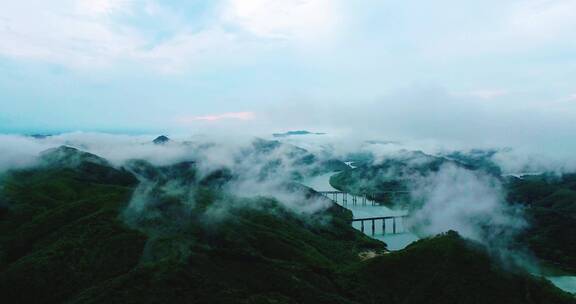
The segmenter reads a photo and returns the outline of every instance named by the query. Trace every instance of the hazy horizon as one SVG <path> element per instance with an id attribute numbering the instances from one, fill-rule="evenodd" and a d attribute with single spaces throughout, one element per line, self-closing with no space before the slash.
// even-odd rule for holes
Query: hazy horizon
<path id="1" fill-rule="evenodd" d="M 36 0 L 0 3 L 0 133 L 59 133 L 76 131 L 139 134 L 181 134 L 228 133 L 257 135 L 303 129 L 350 137 L 374 139 L 431 141 L 468 146 L 511 146 L 534 150 L 576 151 L 572 136 L 576 131 L 576 90 L 574 60 L 570 55 L 575 51 L 576 2 L 568 0 L 530 0 L 421 3 L 417 1 L 372 1 L 357 3 L 335 0 L 276 1 L 264 0 L 179 1 L 131 0 L 62 0 L 56 5 Z"/>

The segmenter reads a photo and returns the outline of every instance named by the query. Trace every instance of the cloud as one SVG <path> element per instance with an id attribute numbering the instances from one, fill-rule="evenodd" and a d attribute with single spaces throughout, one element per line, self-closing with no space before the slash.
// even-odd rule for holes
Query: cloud
<path id="1" fill-rule="evenodd" d="M 482 99 L 492 99 L 508 95 L 509 91 L 501 89 L 496 89 L 492 90 L 488 89 L 483 89 L 485 90 L 476 90 L 468 92 L 468 95 Z"/>
<path id="2" fill-rule="evenodd" d="M 486 102 L 485 99 L 473 96 L 456 96 L 446 89 L 434 86 L 411 86 L 400 90 L 396 90 L 372 100 L 357 100 L 330 102 L 326 99 L 316 99 L 312 98 L 290 103 L 280 103 L 263 112 L 261 118 L 270 125 L 283 130 L 298 129 L 321 130 L 330 134 L 334 133 L 352 138 L 372 139 L 407 142 L 434 142 L 441 146 L 457 146 L 461 148 L 481 148 L 502 147 L 521 148 L 538 152 L 576 151 L 572 138 L 576 130 L 573 120 L 576 115 L 576 103 L 554 103 L 515 93 L 498 97 L 498 102 Z"/>
<path id="3" fill-rule="evenodd" d="M 178 121 L 184 124 L 190 123 L 196 121 L 204 121 L 213 122 L 223 120 L 227 120 L 231 119 L 238 120 L 251 120 L 255 119 L 256 115 L 254 112 L 245 111 L 247 112 L 231 112 L 201 116 L 197 116 L 183 117 L 178 118 Z"/>
<path id="4" fill-rule="evenodd" d="M 204 58 L 237 56 L 238 49 L 268 52 L 272 49 L 283 49 L 288 46 L 308 48 L 312 45 L 325 45 L 328 40 L 342 40 L 342 46 L 364 45 L 363 55 L 374 47 L 380 55 L 408 41 L 411 47 L 433 56 L 460 53 L 505 50 L 520 50 L 545 43 L 563 43 L 572 39 L 576 17 L 574 0 L 522 0 L 498 5 L 498 11 L 494 5 L 452 4 L 449 10 L 437 4 L 430 9 L 425 5 L 408 0 L 401 5 L 365 4 L 350 4 L 343 1 L 317 0 L 218 0 L 203 5 L 199 12 L 186 6 L 176 9 L 163 2 L 155 0 L 60 0 L 56 6 L 40 0 L 20 1 L 3 1 L 0 5 L 0 54 L 12 58 L 43 61 L 73 67 L 108 67 L 117 62 L 129 62 L 142 63 L 169 72 L 189 69 Z M 363 24 L 363 19 L 377 11 L 387 17 L 377 21 L 385 24 Z M 397 11 L 408 13 L 395 18 L 387 15 Z M 410 37 L 400 37 L 393 30 L 397 28 Z M 230 48 L 235 49 L 231 54 L 222 51 Z M 384 47 L 380 48 L 375 42 L 383 43 Z M 428 11 L 423 16 L 418 11 Z"/>
<path id="5" fill-rule="evenodd" d="M 526 37 L 543 41 L 554 40 L 566 35 L 574 36 L 573 30 L 576 26 L 576 2 L 572 0 L 529 0 L 519 2 L 516 6 L 509 19 L 509 25 L 515 32 Z"/>
<path id="6" fill-rule="evenodd" d="M 410 185 L 411 191 L 411 200 L 422 204 L 411 213 L 410 223 L 417 232 L 425 236 L 430 236 L 451 230 L 457 231 L 464 237 L 475 240 L 485 245 L 487 249 L 504 262 L 513 266 L 533 267 L 533 265 L 526 254 L 515 245 L 516 238 L 528 225 L 524 217 L 523 210 L 506 203 L 502 186 L 498 179 L 481 173 L 464 169 L 451 165 L 444 165 L 438 172 L 425 176 L 417 176 Z"/>
<path id="7" fill-rule="evenodd" d="M 152 0 L 61 0 L 56 4 L 38 0 L 0 2 L 0 56 L 29 64 L 6 63 L 4 77 L 0 80 L 6 128 L 25 130 L 35 127 L 70 130 L 89 129 L 189 130 L 190 124 L 214 121 L 227 121 L 219 125 L 241 125 L 247 133 L 305 129 L 395 139 L 454 141 L 481 145 L 494 143 L 498 145 L 532 143 L 544 146 L 554 138 L 568 139 L 576 129 L 573 125 L 576 109 L 574 103 L 549 102 L 573 93 L 571 55 L 572 47 L 560 49 L 566 56 L 556 56 L 558 50 L 522 56 L 535 44 L 554 47 L 555 43 L 530 36 L 530 19 L 542 25 L 541 30 L 553 33 L 554 41 L 571 42 L 573 1 L 526 0 L 506 2 L 425 3 L 415 0 L 381 4 L 318 0 L 262 0 L 180 1 L 175 4 Z M 324 44 L 324 38 L 335 34 L 341 42 L 327 51 L 308 52 L 309 39 Z M 233 108 L 254 110 L 258 115 L 221 114 L 192 116 L 181 113 L 214 113 Z M 47 63 L 89 70 L 76 73 L 35 63 Z M 478 57 L 468 61 L 451 54 L 461 51 Z M 503 49 L 512 51 L 513 56 L 492 56 Z M 202 3 L 196 10 L 188 8 L 184 2 Z M 411 87 L 413 83 L 431 84 L 431 88 Z M 208 128 L 217 128 L 216 124 L 203 124 Z M 91 68 L 104 68 L 95 74 Z M 158 71 L 176 75 L 158 75 Z M 94 113 L 107 112 L 106 117 Z M 50 111 L 38 111 L 39 106 Z"/>
<path id="8" fill-rule="evenodd" d="M 166 74 L 177 74 L 188 71 L 198 65 L 204 64 L 208 62 L 219 64 L 209 59 L 216 57 L 216 58 L 227 57 L 231 53 L 240 51 L 243 47 L 247 47 L 240 42 L 236 34 L 228 32 L 218 27 L 208 28 L 201 31 L 188 31 L 184 30 L 176 33 L 170 38 L 149 48 L 138 48 L 131 53 L 129 59 L 138 62 L 142 62 Z"/>
<path id="9" fill-rule="evenodd" d="M 125 1 L 93 1 L 65 0 L 56 5 L 49 5 L 44 1 L 28 0 L 19 2 L 1 2 L 0 7 L 0 54 L 12 58 L 28 60 L 34 60 L 74 67 L 95 67 L 108 66 L 116 59 L 131 53 L 138 46 L 144 43 L 143 38 L 131 29 L 117 24 L 112 20 L 110 15 L 124 10 L 127 5 Z"/>
<path id="10" fill-rule="evenodd" d="M 133 0 L 84 0 L 80 1 L 76 1 L 74 4 L 77 12 L 82 15 L 86 14 L 87 15 L 96 16 L 104 14 L 111 14 L 119 12 L 124 12 L 129 11 L 130 7 L 135 4 Z"/>
<path id="11" fill-rule="evenodd" d="M 280 39 L 303 39 L 331 33 L 337 28 L 338 22 L 338 13 L 336 5 L 337 1 L 323 0 L 254 0 L 250 1 L 240 0 L 229 0 L 224 9 L 224 20 L 239 25 L 242 29 L 261 37 Z"/>
<path id="12" fill-rule="evenodd" d="M 188 69 L 204 59 L 216 56 L 234 56 L 223 51 L 231 50 L 260 48 L 264 50 L 281 38 L 285 42 L 293 42 L 304 37 L 316 38 L 329 32 L 336 23 L 332 1 L 322 0 L 243 1 L 227 0 L 216 1 L 206 6 L 205 11 L 177 11 L 156 0 L 62 0 L 55 6 L 40 0 L 26 0 L 15 2 L 5 1 L 0 4 L 0 55 L 21 60 L 33 60 L 77 68 L 108 68 L 119 62 L 141 64 L 167 72 L 178 72 Z M 144 24 L 150 23 L 151 31 Z M 262 41 L 261 47 L 257 42 Z"/>
<path id="13" fill-rule="evenodd" d="M 51 146 L 39 142 L 31 138 L 21 136 L 5 135 L 0 135 L 0 173 L 2 173 L 6 170 L 23 168 L 31 166 L 36 164 L 37 157 L 40 152 L 51 147 Z"/>
<path id="14" fill-rule="evenodd" d="M 576 37 L 573 29 L 576 25 L 576 3 L 572 0 L 519 0 L 517 1 L 471 1 L 464 3 L 449 3 L 450 7 L 434 7 L 429 9 L 430 13 L 423 16 L 415 13 L 408 16 L 422 17 L 422 20 L 410 19 L 411 25 L 418 30 L 411 33 L 416 38 L 415 45 L 426 56 L 431 60 L 438 60 L 475 57 L 486 58 L 489 63 L 504 64 L 509 59 L 512 63 L 526 55 L 528 60 L 541 57 L 530 57 L 536 54 L 541 55 L 549 54 L 548 61 L 563 61 L 560 57 L 553 58 L 553 54 L 562 53 L 575 48 L 573 41 Z M 532 62 L 532 66 L 537 66 L 538 62 Z"/>
<path id="15" fill-rule="evenodd" d="M 557 174 L 571 173 L 576 172 L 576 161 L 574 158 L 574 148 L 562 150 L 558 149 L 554 150 L 540 149 L 541 150 L 527 149 L 521 147 L 513 149 L 505 149 L 497 152 L 491 159 L 502 169 L 503 173 L 508 174 L 536 173 L 549 172 Z"/>

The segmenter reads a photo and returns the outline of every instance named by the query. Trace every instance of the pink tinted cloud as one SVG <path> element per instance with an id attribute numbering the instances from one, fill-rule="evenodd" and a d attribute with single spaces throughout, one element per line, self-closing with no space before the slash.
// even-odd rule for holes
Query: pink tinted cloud
<path id="1" fill-rule="evenodd" d="M 184 123 L 188 123 L 196 121 L 205 121 L 212 122 L 216 121 L 232 119 L 241 120 L 253 120 L 256 116 L 254 112 L 247 111 L 245 112 L 230 112 L 218 114 L 199 116 L 191 116 L 179 117 L 179 121 Z"/>

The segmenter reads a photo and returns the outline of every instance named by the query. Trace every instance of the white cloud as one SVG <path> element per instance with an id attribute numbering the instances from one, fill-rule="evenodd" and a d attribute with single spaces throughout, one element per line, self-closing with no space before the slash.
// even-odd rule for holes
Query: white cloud
<path id="1" fill-rule="evenodd" d="M 19 136 L 4 135 L 0 135 L 0 174 L 9 169 L 16 169 L 35 165 L 38 154 L 51 146 L 37 141 L 31 138 Z"/>
<path id="2" fill-rule="evenodd" d="M 576 147 L 571 139 L 576 129 L 573 122 L 576 114 L 576 103 L 552 103 L 549 99 L 529 98 L 519 94 L 500 97 L 492 102 L 473 96 L 458 96 L 440 87 L 409 87 L 402 90 L 398 90 L 371 101 L 352 100 L 342 104 L 332 102 L 328 99 L 309 99 L 298 102 L 280 104 L 259 116 L 261 119 L 269 121 L 269 125 L 288 130 L 300 129 L 319 130 L 330 133 L 335 129 L 341 133 L 346 131 L 355 137 L 396 141 L 415 140 L 429 140 L 440 142 L 445 146 L 461 144 L 470 148 L 477 147 L 513 147 L 524 146 L 531 149 L 574 151 Z M 301 109 L 312 109 L 307 112 Z"/>
<path id="3" fill-rule="evenodd" d="M 416 33 L 418 39 L 417 44 L 424 52 L 434 58 L 442 58 L 460 56 L 508 55 L 512 54 L 518 58 L 523 54 L 528 54 L 532 52 L 539 52 L 543 55 L 547 52 L 562 51 L 575 47 L 576 31 L 576 0 L 518 0 L 516 1 L 483 1 L 481 5 L 475 3 L 463 2 L 459 4 L 454 4 L 450 10 L 442 11 L 439 17 L 449 21 L 449 27 L 441 27 L 435 23 L 444 24 L 448 21 L 440 22 L 432 18 L 422 21 L 423 25 L 416 20 L 412 20 L 413 24 L 419 25 L 420 31 Z M 498 60 L 504 62 L 505 57 Z"/>
<path id="4" fill-rule="evenodd" d="M 485 100 L 489 100 L 494 99 L 508 95 L 510 93 L 508 90 L 502 89 L 477 89 L 479 90 L 474 90 L 463 92 L 457 92 L 452 94 L 453 96 L 458 97 L 472 97 Z"/>
<path id="5" fill-rule="evenodd" d="M 245 30 L 259 36 L 271 38 L 288 39 L 295 38 L 300 39 L 304 38 L 308 39 L 330 33 L 338 26 L 338 15 L 336 5 L 336 1 L 324 0 L 230 0 L 224 11 L 224 16 L 225 20 L 239 25 Z"/>
<path id="6" fill-rule="evenodd" d="M 455 230 L 464 237 L 475 240 L 485 245 L 491 254 L 498 258 L 507 265 L 520 265 L 535 270 L 534 265 L 528 255 L 514 246 L 517 236 L 529 226 L 524 217 L 523 209 L 506 204 L 503 190 L 499 180 L 490 176 L 449 165 L 445 165 L 440 168 L 438 172 L 423 176 L 416 177 L 411 184 L 411 201 L 420 202 L 421 206 L 412 212 L 410 220 L 414 230 L 426 236 L 433 235 L 451 230 Z"/>
<path id="7" fill-rule="evenodd" d="M 39 0 L 3 1 L 0 5 L 0 56 L 53 63 L 74 67 L 94 67 L 111 66 L 118 62 L 143 63 L 166 72 L 186 70 L 207 58 L 220 58 L 242 62 L 243 56 L 261 51 L 266 52 L 277 47 L 295 46 L 309 49 L 313 46 L 326 46 L 332 41 L 345 41 L 346 50 L 359 43 L 364 47 L 363 54 L 371 48 L 369 44 L 377 42 L 394 48 L 395 42 L 404 43 L 404 39 L 413 39 L 414 47 L 435 58 L 457 54 L 471 55 L 495 52 L 525 51 L 535 47 L 573 43 L 576 24 L 576 2 L 572 0 L 526 0 L 502 3 L 497 11 L 493 5 L 457 4 L 450 10 L 443 10 L 441 6 L 423 17 L 415 10 L 418 6 L 409 1 L 397 7 L 409 13 L 380 24 L 364 24 L 351 17 L 361 18 L 371 7 L 386 16 L 395 10 L 384 5 L 354 5 L 335 0 L 219 0 L 211 3 L 213 11 L 210 17 L 197 19 L 194 13 L 174 10 L 158 0 L 60 0 L 57 5 Z M 139 25 L 127 22 L 141 17 L 154 19 L 154 30 L 168 34 L 161 39 L 149 33 Z M 410 36 L 401 38 L 395 30 L 396 25 Z M 468 6 L 480 8 L 477 15 L 464 18 L 473 12 Z M 403 23 L 409 23 L 415 30 L 403 28 Z M 366 41 L 357 41 L 359 36 L 364 37 Z M 438 22 L 439 17 L 446 21 Z M 363 24 L 355 29 L 354 25 Z"/>
<path id="8" fill-rule="evenodd" d="M 61 0 L 57 6 L 40 0 L 20 1 L 3 1 L 0 5 L 0 55 L 16 59 L 35 60 L 78 68 L 110 66 L 118 61 L 143 63 L 167 72 L 171 72 L 188 69 L 192 65 L 214 55 L 231 56 L 238 53 L 238 49 L 254 47 L 254 40 L 268 40 L 263 46 L 278 40 L 295 42 L 308 37 L 316 38 L 328 32 L 336 24 L 334 2 L 325 0 L 243 1 L 227 1 L 218 6 L 217 13 L 202 24 L 194 24 L 195 20 L 187 20 L 176 27 L 172 23 L 187 12 L 174 12 L 155 0 L 136 1 L 132 0 Z M 155 37 L 149 37 L 141 26 L 125 22 L 131 17 L 154 17 L 156 30 L 170 33 L 163 39 L 159 40 Z M 249 39 L 241 39 L 248 33 L 253 37 Z M 229 50 L 237 53 L 225 53 Z"/>
<path id="9" fill-rule="evenodd" d="M 118 26 L 109 19 L 108 14 L 117 9 L 125 6 L 118 4 L 126 1 L 62 1 L 59 6 L 47 5 L 44 1 L 30 0 L 15 2 L 3 2 L 0 6 L 0 54 L 17 59 L 36 60 L 76 67 L 100 66 L 112 63 L 114 59 L 130 53 L 136 46 L 141 45 L 144 41 L 135 31 L 126 27 Z"/>
<path id="10" fill-rule="evenodd" d="M 230 119 L 241 120 L 253 120 L 256 116 L 254 112 L 229 112 L 225 113 L 200 116 L 189 116 L 181 117 L 177 120 L 184 124 L 188 124 L 192 122 L 199 121 L 206 121 L 213 122 L 217 121 Z"/>
<path id="11" fill-rule="evenodd" d="M 144 62 L 155 67 L 161 72 L 170 74 L 184 71 L 198 63 L 205 62 L 207 58 L 214 57 L 218 54 L 222 55 L 232 51 L 238 48 L 237 36 L 218 28 L 213 28 L 197 32 L 181 32 L 175 35 L 171 38 L 149 49 L 138 49 L 130 54 L 132 60 Z"/>
<path id="12" fill-rule="evenodd" d="M 77 13 L 84 15 L 88 15 L 95 16 L 105 14 L 110 14 L 115 13 L 121 11 L 128 11 L 133 4 L 134 6 L 134 0 L 79 0 L 74 3 Z"/>
<path id="13" fill-rule="evenodd" d="M 546 40 L 555 39 L 562 35 L 573 35 L 576 27 L 576 1 L 572 0 L 532 0 L 520 2 L 516 7 L 509 20 L 510 27 L 519 34 L 529 37 Z"/>

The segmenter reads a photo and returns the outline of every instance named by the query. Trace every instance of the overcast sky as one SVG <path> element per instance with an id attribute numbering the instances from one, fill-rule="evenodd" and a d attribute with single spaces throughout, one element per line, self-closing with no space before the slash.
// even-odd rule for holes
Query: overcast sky
<path id="1" fill-rule="evenodd" d="M 0 1 L 0 131 L 5 133 L 75 131 L 194 133 L 210 130 L 268 133 L 292 129 L 300 129 L 379 138 L 432 140 L 486 144 L 521 144 L 554 145 L 561 149 L 571 146 L 576 132 L 576 0 L 361 0 L 65 0 Z"/>

